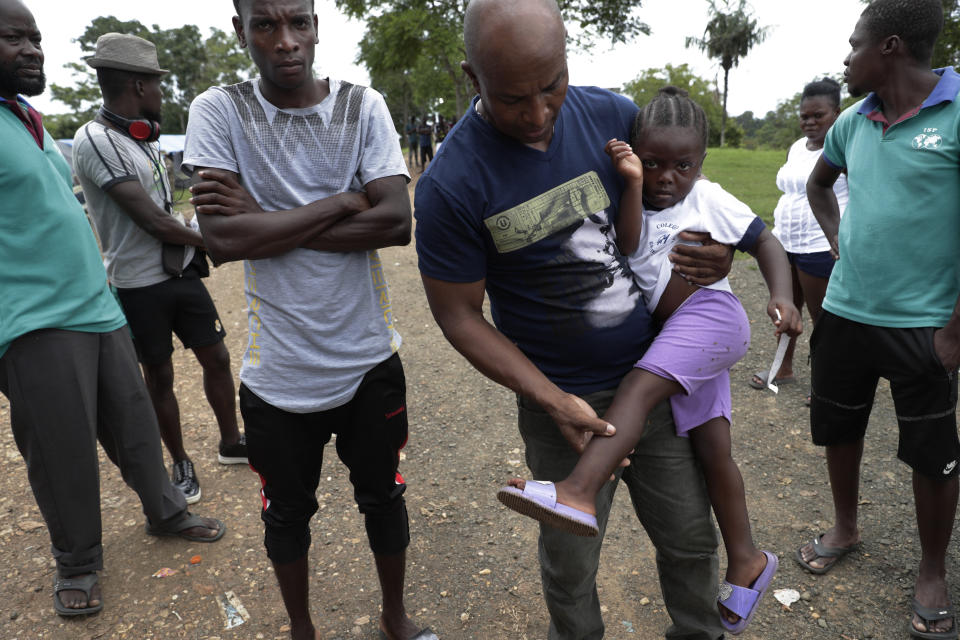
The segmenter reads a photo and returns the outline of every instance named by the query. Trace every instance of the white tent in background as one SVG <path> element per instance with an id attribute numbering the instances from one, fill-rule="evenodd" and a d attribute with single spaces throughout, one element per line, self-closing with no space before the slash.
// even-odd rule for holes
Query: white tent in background
<path id="1" fill-rule="evenodd" d="M 179 153 L 183 153 L 185 142 L 185 135 L 179 134 L 161 134 L 158 141 L 162 151 L 168 154 Z"/>

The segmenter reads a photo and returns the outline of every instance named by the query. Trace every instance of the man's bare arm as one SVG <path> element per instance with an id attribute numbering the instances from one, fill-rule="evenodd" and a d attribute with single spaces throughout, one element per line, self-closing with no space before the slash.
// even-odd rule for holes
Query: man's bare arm
<path id="1" fill-rule="evenodd" d="M 372 206 L 361 214 L 344 218 L 313 237 L 301 246 L 311 249 L 337 252 L 370 250 L 390 246 L 408 245 L 411 238 L 412 217 L 410 201 L 405 177 L 397 175 L 374 180 L 365 185 L 366 195 Z"/>
<path id="2" fill-rule="evenodd" d="M 139 182 L 132 180 L 117 183 L 106 191 L 107 195 L 144 231 L 162 242 L 183 245 L 203 246 L 203 239 L 199 233 L 187 227 L 154 202 Z"/>
<path id="3" fill-rule="evenodd" d="M 934 333 L 934 348 L 944 367 L 948 371 L 952 371 L 960 365 L 960 298 L 957 299 L 951 318 L 945 326 Z"/>
<path id="4" fill-rule="evenodd" d="M 585 434 L 597 434 L 612 435 L 613 430 L 583 400 L 558 388 L 508 339 L 484 318 L 482 313 L 485 285 L 483 280 L 470 283 L 455 283 L 438 280 L 421 274 L 430 308 L 445 337 L 474 367 L 489 378 L 538 403 L 551 415 L 564 436 L 577 451 L 582 451 L 588 439 Z"/>
<path id="5" fill-rule="evenodd" d="M 240 183 L 237 174 L 220 169 L 200 168 L 195 171 L 201 181 L 191 187 L 191 202 L 196 208 L 198 220 L 208 252 L 217 263 L 243 259 L 257 259 L 281 255 L 302 246 L 309 240 L 344 218 L 369 209 L 370 204 L 365 194 L 348 192 L 336 194 L 295 209 L 268 215 L 257 215 L 264 211 Z"/>
<path id="6" fill-rule="evenodd" d="M 839 256 L 838 239 L 838 233 L 841 214 L 833 187 L 841 172 L 827 163 L 821 155 L 818 159 L 808 179 L 806 187 L 808 201 L 814 214 L 831 246 L 831 253 L 836 260 Z"/>
<path id="7" fill-rule="evenodd" d="M 712 284 L 727 276 L 732 266 L 734 247 L 718 243 L 712 239 L 709 233 L 684 231 L 677 236 L 683 240 L 699 242 L 698 246 L 682 244 L 676 244 L 669 257 L 673 265 L 673 270 L 690 282 L 701 286 Z"/>

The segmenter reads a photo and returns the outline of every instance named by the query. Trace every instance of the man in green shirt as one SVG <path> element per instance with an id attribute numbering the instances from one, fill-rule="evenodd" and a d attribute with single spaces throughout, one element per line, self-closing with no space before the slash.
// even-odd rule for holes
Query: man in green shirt
<path id="1" fill-rule="evenodd" d="M 910 634 L 924 638 L 957 638 L 956 621 L 946 581 L 946 554 L 958 501 L 957 368 L 960 363 L 960 143 L 960 76 L 951 69 L 930 70 L 931 53 L 944 21 L 940 0 L 875 0 L 863 12 L 850 39 L 845 75 L 851 95 L 869 95 L 842 113 L 827 135 L 823 152 L 807 184 L 808 198 L 838 261 L 830 279 L 821 315 L 811 337 L 812 369 L 811 429 L 814 443 L 825 446 L 835 511 L 835 526 L 797 551 L 797 561 L 812 573 L 824 573 L 862 542 L 857 522 L 859 472 L 866 429 L 879 377 L 889 379 L 900 431 L 898 457 L 911 467 L 922 556 L 916 578 Z M 832 187 L 842 170 L 847 173 L 850 197 L 842 222 Z"/>
<path id="2" fill-rule="evenodd" d="M 81 206 L 73 194 L 69 169 L 37 112 L 21 97 L 41 94 L 45 85 L 40 33 L 31 13 L 19 0 L 0 0 L 0 157 L 0 390 L 10 401 L 10 423 L 18 447 L 25 460 L 30 484 L 48 529 L 57 566 L 53 596 L 56 612 L 65 616 L 95 613 L 103 607 L 97 572 L 103 570 L 97 440 L 142 501 L 148 534 L 179 536 L 199 543 L 221 539 L 226 527 L 218 520 L 190 515 L 182 493 L 171 485 L 163 466 L 158 426 L 138 366 L 124 317 L 109 290 L 96 242 Z"/>

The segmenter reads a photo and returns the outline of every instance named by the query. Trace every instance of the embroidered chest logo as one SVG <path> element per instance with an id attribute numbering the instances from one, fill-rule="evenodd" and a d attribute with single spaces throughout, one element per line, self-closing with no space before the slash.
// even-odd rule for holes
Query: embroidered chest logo
<path id="1" fill-rule="evenodd" d="M 943 142 L 943 138 L 937 132 L 938 128 L 924 128 L 923 132 L 914 137 L 912 141 L 913 148 L 919 150 L 932 150 L 940 148 Z"/>

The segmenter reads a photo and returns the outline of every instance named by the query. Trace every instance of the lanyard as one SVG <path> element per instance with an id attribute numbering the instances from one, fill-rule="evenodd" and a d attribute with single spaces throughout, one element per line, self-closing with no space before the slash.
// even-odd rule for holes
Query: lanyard
<path id="1" fill-rule="evenodd" d="M 155 186 L 158 186 L 162 194 L 164 202 L 164 208 L 168 213 L 173 214 L 172 205 L 172 195 L 170 192 L 168 179 L 163 162 L 160 151 L 158 146 L 156 157 L 152 154 L 150 143 L 146 143 L 141 141 L 137 141 L 139 146 L 147 156 L 156 171 Z"/>

